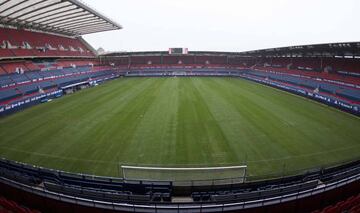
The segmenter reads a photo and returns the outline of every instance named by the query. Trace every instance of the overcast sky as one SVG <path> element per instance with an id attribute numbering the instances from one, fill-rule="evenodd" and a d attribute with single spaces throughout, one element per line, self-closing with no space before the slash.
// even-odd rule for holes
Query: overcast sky
<path id="1" fill-rule="evenodd" d="M 199 50 L 216 51 L 242 51 L 284 46 L 333 42 L 360 41 L 360 0 L 83 0 L 83 2 L 115 21 L 123 26 L 122 30 L 99 33 L 83 36 L 87 41 L 96 48 L 101 47 L 108 51 L 145 51 L 166 50 L 170 47 L 187 47 L 191 51 Z"/>

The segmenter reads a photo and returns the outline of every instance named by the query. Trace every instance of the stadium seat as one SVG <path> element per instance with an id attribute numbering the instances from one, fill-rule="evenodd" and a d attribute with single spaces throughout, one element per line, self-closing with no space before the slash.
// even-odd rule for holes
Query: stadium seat
<path id="1" fill-rule="evenodd" d="M 14 48 L 8 49 L 0 48 L 0 57 L 13 57 L 17 56 L 22 57 L 35 57 L 54 56 L 58 57 L 63 56 L 90 57 L 94 57 L 94 55 L 79 39 L 60 36 L 37 32 L 33 32 L 25 30 L 19 30 L 7 28 L 0 28 L 0 35 L 8 35 L 6 36 L 0 36 L 0 43 L 6 41 L 15 47 Z M 29 45 L 28 49 L 21 48 L 25 42 Z M 61 49 L 62 46 L 65 49 Z"/>

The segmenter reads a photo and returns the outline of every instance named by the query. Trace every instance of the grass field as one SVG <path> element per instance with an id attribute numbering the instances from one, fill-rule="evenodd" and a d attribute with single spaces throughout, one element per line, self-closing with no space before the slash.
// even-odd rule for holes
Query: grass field
<path id="1" fill-rule="evenodd" d="M 118 176 L 118 164 L 162 166 L 186 166 L 190 167 L 209 166 L 222 166 L 247 164 L 250 175 L 262 175 L 273 173 L 280 175 L 288 172 L 348 161 L 360 158 L 360 119 L 356 117 L 309 100 L 271 88 L 244 80 L 227 78 L 129 78 L 117 80 L 58 99 L 48 103 L 36 106 L 19 113 L 0 119 L 0 157 L 68 171 L 111 176 Z"/>

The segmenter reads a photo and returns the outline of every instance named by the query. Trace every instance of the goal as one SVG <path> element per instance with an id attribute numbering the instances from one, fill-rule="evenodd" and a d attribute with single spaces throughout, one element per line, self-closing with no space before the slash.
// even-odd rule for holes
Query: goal
<path id="1" fill-rule="evenodd" d="M 241 183 L 245 182 L 246 176 L 246 172 L 247 166 L 245 165 L 238 166 L 220 167 L 211 167 L 189 168 L 178 168 L 150 167 L 130 166 L 122 165 L 121 169 L 124 180 L 132 180 L 155 181 L 171 181 L 175 184 L 180 185 L 213 185 L 230 184 Z"/>

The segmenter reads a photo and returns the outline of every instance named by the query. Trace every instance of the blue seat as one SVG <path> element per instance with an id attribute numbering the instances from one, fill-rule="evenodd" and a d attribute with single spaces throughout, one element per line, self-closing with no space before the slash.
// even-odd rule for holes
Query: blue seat
<path id="1" fill-rule="evenodd" d="M 348 89 L 344 89 L 346 90 L 341 90 L 337 92 L 338 95 L 352 100 L 355 101 L 360 101 L 360 90 Z"/>
<path id="2" fill-rule="evenodd" d="M 8 85 L 14 83 L 14 82 L 10 77 L 9 75 L 3 75 L 1 76 L 0 77 L 0 87 L 3 86 Z"/>
<path id="3" fill-rule="evenodd" d="M 0 101 L 5 101 L 19 96 L 22 94 L 20 94 L 14 89 L 8 89 L 4 90 L 0 90 Z"/>
<path id="4" fill-rule="evenodd" d="M 38 88 L 36 84 L 29 84 L 25 85 L 22 85 L 17 87 L 24 95 L 33 93 L 38 91 Z"/>
<path id="5" fill-rule="evenodd" d="M 27 75 L 28 78 L 32 80 L 34 79 L 38 79 L 43 77 L 38 73 L 41 71 L 33 71 L 31 72 L 26 72 L 25 75 Z"/>
<path id="6" fill-rule="evenodd" d="M 24 74 L 12 74 L 8 77 L 12 78 L 15 83 L 19 83 L 27 81 L 29 81 L 29 78 Z"/>

